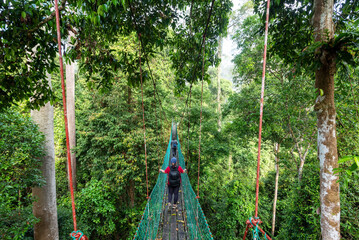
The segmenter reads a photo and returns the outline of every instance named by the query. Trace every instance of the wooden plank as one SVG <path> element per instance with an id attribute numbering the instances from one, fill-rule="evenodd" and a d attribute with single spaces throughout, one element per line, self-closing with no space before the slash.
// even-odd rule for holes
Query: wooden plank
<path id="1" fill-rule="evenodd" d="M 178 235 L 178 239 L 182 240 L 185 239 L 186 239 L 185 229 L 184 226 L 184 222 L 183 211 L 181 210 L 180 209 L 177 213 L 177 219 Z"/>
<path id="2" fill-rule="evenodd" d="M 184 208 L 185 210 L 184 205 L 183 196 L 182 185 L 179 194 L 179 203 L 180 201 L 179 208 L 177 213 L 177 217 L 178 235 L 178 240 L 185 240 L 186 238 L 185 220 L 184 213 L 185 215 Z"/>
<path id="3" fill-rule="evenodd" d="M 182 195 L 182 185 L 179 190 L 178 199 L 178 206 L 177 209 L 182 211 L 183 210 Z"/>
<path id="4" fill-rule="evenodd" d="M 184 203 L 184 195 L 182 189 L 182 185 L 180 188 L 177 207 L 177 209 L 169 208 L 167 201 L 168 197 L 168 190 L 167 186 L 166 188 L 163 201 L 163 206 L 161 220 L 159 228 L 159 232 L 157 236 L 157 240 L 187 240 L 187 230 L 188 232 L 186 220 L 185 214 L 186 215 Z"/>
<path id="5" fill-rule="evenodd" d="M 171 211 L 169 211 L 170 209 L 168 208 L 167 199 L 168 188 L 166 186 L 166 192 L 164 202 L 165 202 L 164 207 L 164 209 L 163 228 L 162 240 L 169 240 L 170 238 L 170 227 Z"/>
<path id="6" fill-rule="evenodd" d="M 177 209 L 173 209 L 172 207 L 171 214 L 171 221 L 170 226 L 171 224 L 170 240 L 177 240 Z"/>

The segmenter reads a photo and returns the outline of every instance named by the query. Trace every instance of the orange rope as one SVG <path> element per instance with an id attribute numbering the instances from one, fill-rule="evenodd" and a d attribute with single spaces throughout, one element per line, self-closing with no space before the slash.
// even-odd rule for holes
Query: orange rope
<path id="1" fill-rule="evenodd" d="M 257 225 L 261 223 L 261 221 L 258 217 L 258 211 L 259 189 L 260 167 L 261 140 L 262 128 L 263 109 L 265 81 L 266 64 L 267 46 L 268 30 L 269 16 L 270 0 L 267 0 L 266 16 L 265 31 L 264 47 L 263 58 L 263 63 L 262 80 L 261 91 L 260 108 L 259 131 L 258 143 L 257 166 L 256 188 L 255 211 L 255 215 L 253 219 L 255 220 L 251 221 L 251 218 L 246 222 L 247 226 L 243 239 L 244 240 L 245 240 L 248 232 L 248 228 L 255 227 L 259 229 L 265 236 L 267 238 L 270 240 L 272 239 L 268 236 L 267 237 L 266 233 Z"/>
<path id="2" fill-rule="evenodd" d="M 58 0 L 55 0 L 56 25 L 57 29 L 57 38 L 59 54 L 60 67 L 61 83 L 62 89 L 63 103 L 64 115 L 65 123 L 66 143 L 67 151 L 68 169 L 68 173 L 70 189 L 71 194 L 72 210 L 73 217 L 74 231 L 77 231 L 77 226 L 76 215 L 74 197 L 73 183 L 72 176 L 71 158 L 68 133 L 67 107 L 66 102 L 65 86 L 64 79 L 63 62 L 61 48 L 61 39 L 59 14 L 58 5 Z"/>
<path id="3" fill-rule="evenodd" d="M 66 101 L 65 86 L 63 66 L 63 62 L 61 48 L 61 41 L 60 22 L 60 18 L 58 6 L 58 0 L 55 0 L 56 27 L 57 29 L 57 38 L 59 54 L 60 70 L 61 82 L 63 102 L 64 116 L 65 123 L 66 143 L 67 153 L 68 171 L 68 175 L 70 188 L 71 198 L 72 210 L 74 230 L 70 235 L 73 239 L 80 240 L 88 240 L 87 236 L 83 234 L 80 230 L 77 230 L 76 212 L 75 208 L 75 204 L 73 184 L 72 173 L 71 158 L 69 142 L 68 122 L 67 117 L 67 108 Z"/>

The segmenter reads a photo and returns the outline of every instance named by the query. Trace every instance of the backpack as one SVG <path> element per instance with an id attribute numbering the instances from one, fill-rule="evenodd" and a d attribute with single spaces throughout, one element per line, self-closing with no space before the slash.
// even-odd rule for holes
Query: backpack
<path id="1" fill-rule="evenodd" d="M 174 140 L 172 142 L 172 148 L 175 148 L 176 150 L 177 146 L 177 142 L 178 141 Z"/>
<path id="2" fill-rule="evenodd" d="M 170 168 L 169 177 L 169 183 L 171 187 L 175 187 L 180 186 L 181 179 L 180 176 L 180 172 L 178 171 L 178 167 L 172 167 Z"/>

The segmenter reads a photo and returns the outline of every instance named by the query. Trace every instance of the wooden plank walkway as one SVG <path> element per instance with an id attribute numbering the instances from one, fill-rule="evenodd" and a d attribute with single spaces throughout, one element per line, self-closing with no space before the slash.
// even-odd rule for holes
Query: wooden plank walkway
<path id="1" fill-rule="evenodd" d="M 161 218 L 157 235 L 156 240 L 187 240 L 187 232 L 188 230 L 186 220 L 186 214 L 183 195 L 182 186 L 180 187 L 177 208 L 173 209 L 172 207 L 168 208 L 168 188 L 166 183 L 165 195 L 164 193 L 163 200 Z M 178 149 L 175 153 L 172 147 L 173 147 L 171 142 L 171 148 L 169 160 L 169 167 L 171 164 L 170 159 L 175 156 L 178 162 Z M 177 135 L 173 135 L 173 140 L 177 139 Z M 172 134 L 174 134 L 174 130 L 172 127 Z"/>
<path id="2" fill-rule="evenodd" d="M 182 186 L 181 185 L 179 192 L 178 204 L 176 209 L 170 208 L 168 206 L 168 189 L 167 187 L 164 195 L 162 212 L 160 224 L 156 240 L 187 240 L 187 228 L 185 218 L 185 209 L 184 205 L 183 196 Z"/>

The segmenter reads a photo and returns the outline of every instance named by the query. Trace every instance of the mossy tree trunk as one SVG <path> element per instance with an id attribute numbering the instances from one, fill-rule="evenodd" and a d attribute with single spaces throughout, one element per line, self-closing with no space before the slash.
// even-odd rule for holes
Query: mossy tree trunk
<path id="1" fill-rule="evenodd" d="M 321 227 L 322 239 L 329 240 L 340 240 L 340 194 L 339 189 L 338 176 L 334 173 L 334 169 L 338 167 L 337 139 L 336 136 L 336 111 L 334 103 L 334 77 L 336 70 L 336 54 L 334 50 L 320 49 L 320 61 L 321 65 L 315 72 L 316 77 L 315 86 L 318 90 L 318 96 L 316 100 L 315 107 L 317 114 L 317 123 L 318 133 L 317 138 L 318 156 L 320 163 L 320 190 L 321 212 Z M 313 19 L 314 35 L 315 41 L 328 42 L 332 40 L 334 36 L 333 12 L 334 0 L 314 0 L 314 14 Z"/>

